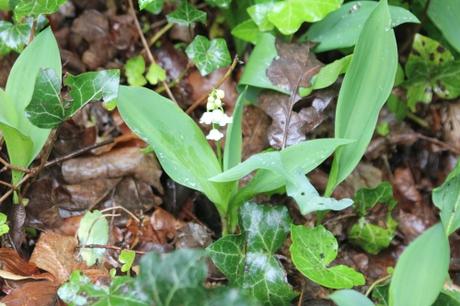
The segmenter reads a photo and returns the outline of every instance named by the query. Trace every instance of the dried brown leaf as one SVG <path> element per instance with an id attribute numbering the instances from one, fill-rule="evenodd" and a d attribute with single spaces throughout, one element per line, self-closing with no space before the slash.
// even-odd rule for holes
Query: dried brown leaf
<path id="1" fill-rule="evenodd" d="M 53 306 L 57 300 L 57 296 L 56 293 L 59 285 L 57 283 L 49 281 L 35 281 L 31 282 L 27 282 L 15 289 L 9 294 L 0 300 L 0 302 L 8 306 Z"/>

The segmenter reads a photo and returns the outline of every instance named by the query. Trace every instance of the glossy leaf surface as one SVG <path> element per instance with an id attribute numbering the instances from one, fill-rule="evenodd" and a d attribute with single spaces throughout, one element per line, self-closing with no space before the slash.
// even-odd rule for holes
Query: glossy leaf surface
<path id="1" fill-rule="evenodd" d="M 192 42 L 186 49 L 186 54 L 193 62 L 197 67 L 202 75 L 204 76 L 220 68 L 226 67 L 231 64 L 231 59 L 230 54 L 228 50 L 227 45 L 225 40 L 220 38 L 209 41 L 205 36 L 197 35 Z"/>

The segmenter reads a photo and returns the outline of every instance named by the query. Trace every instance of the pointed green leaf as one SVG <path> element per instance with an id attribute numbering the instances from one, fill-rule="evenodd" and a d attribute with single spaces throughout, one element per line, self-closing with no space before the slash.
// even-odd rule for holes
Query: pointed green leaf
<path id="1" fill-rule="evenodd" d="M 365 284 L 364 276 L 348 266 L 343 265 L 339 265 L 328 267 L 331 262 L 336 258 L 338 250 L 338 244 L 333 234 L 320 225 L 314 228 L 308 228 L 301 225 L 297 226 L 293 225 L 291 228 L 291 234 L 292 244 L 290 248 L 291 256 L 293 263 L 300 272 L 308 278 L 317 283 L 323 286 L 336 289 L 349 288 Z"/>
<path id="2" fill-rule="evenodd" d="M 353 57 L 341 87 L 337 104 L 335 122 L 335 138 L 357 139 L 355 143 L 339 147 L 335 153 L 331 174 L 328 183 L 326 194 L 331 194 L 335 187 L 349 175 L 360 161 L 372 137 L 377 121 L 379 113 L 391 92 L 394 83 L 397 67 L 398 56 L 395 36 L 391 24 L 391 20 L 386 0 L 381 0 L 366 22 L 355 48 Z"/>
<path id="3" fill-rule="evenodd" d="M 127 272 L 131 269 L 135 259 L 136 255 L 135 251 L 131 250 L 127 250 L 125 249 L 121 251 L 119 256 L 119 260 L 122 264 L 121 271 L 123 272 Z"/>
<path id="4" fill-rule="evenodd" d="M 321 197 L 319 194 L 309 182 L 305 175 L 323 162 L 326 158 L 332 154 L 337 147 L 351 142 L 343 139 L 316 139 L 318 140 L 307 141 L 291 146 L 279 152 L 267 152 L 254 155 L 242 163 L 212 178 L 211 181 L 221 182 L 234 181 L 240 179 L 253 171 L 260 169 L 266 170 L 263 175 L 258 176 L 256 183 L 244 191 L 246 196 L 250 196 L 256 193 L 267 192 L 285 186 L 287 190 L 288 195 L 294 198 L 299 206 L 303 215 L 318 210 L 341 210 L 351 205 L 352 201 L 348 199 L 338 201 L 334 199 Z"/>
<path id="5" fill-rule="evenodd" d="M 378 4 L 376 1 L 352 1 L 346 3 L 339 9 L 331 13 L 327 17 L 311 26 L 305 35 L 300 38 L 300 41 L 306 41 L 308 40 L 319 43 L 315 48 L 315 52 L 321 52 L 338 49 L 353 47 L 356 43 L 367 19 Z M 400 7 L 394 6 L 390 6 L 391 22 L 392 28 L 404 23 L 419 23 L 419 20 L 409 11 Z"/>
<path id="6" fill-rule="evenodd" d="M 152 146 L 165 172 L 175 181 L 190 188 L 203 192 L 209 199 L 215 203 L 221 213 L 225 212 L 228 195 L 225 190 L 229 185 L 210 182 L 209 178 L 221 173 L 221 168 L 215 155 L 197 124 L 174 103 L 149 89 L 121 86 L 119 91 L 118 108 L 123 119 L 132 130 Z"/>
<path id="7" fill-rule="evenodd" d="M 20 0 L 14 8 L 14 12 L 17 19 L 27 16 L 37 17 L 42 14 L 51 14 L 57 11 L 61 5 L 65 3 L 68 0 Z"/>
<path id="8" fill-rule="evenodd" d="M 374 303 L 364 295 L 357 291 L 348 289 L 344 289 L 342 290 L 336 291 L 330 295 L 329 296 L 330 299 L 334 301 L 337 305 L 338 306 L 374 306 Z"/>
<path id="9" fill-rule="evenodd" d="M 274 26 L 268 19 L 268 15 L 272 10 L 274 6 L 275 2 L 276 1 L 265 1 L 260 3 L 259 3 L 252 6 L 248 7 L 247 11 L 254 23 L 256 24 L 260 31 L 264 32 L 265 31 L 269 31 L 273 30 Z"/>
<path id="10" fill-rule="evenodd" d="M 41 150 L 47 140 L 50 130 L 46 129 L 41 129 L 33 125 L 26 117 L 24 110 L 29 103 L 32 97 L 37 74 L 41 68 L 50 68 L 55 70 L 59 78 L 61 74 L 61 60 L 58 46 L 50 27 L 39 33 L 32 42 L 21 54 L 14 64 L 9 76 L 6 87 L 6 94 L 14 106 L 15 122 L 9 129 L 13 128 L 23 136 L 18 138 L 14 137 L 5 137 L 10 160 L 12 164 L 23 167 L 28 167 Z M 13 171 L 13 183 L 19 182 L 24 173 Z M 1 108 L 0 112 L 4 112 Z"/>
<path id="11" fill-rule="evenodd" d="M 369 210 L 376 206 L 379 203 L 388 205 L 390 209 L 393 209 L 397 203 L 393 196 L 393 191 L 392 187 L 390 183 L 385 181 L 380 184 L 374 188 L 362 188 L 357 191 L 354 198 L 355 208 L 358 212 L 360 216 L 365 216 Z"/>
<path id="12" fill-rule="evenodd" d="M 429 306 L 433 304 L 438 296 L 448 275 L 450 256 L 450 251 L 449 242 L 442 225 L 439 223 L 426 231 L 415 240 L 407 247 L 399 258 L 390 284 L 389 295 L 390 306 Z"/>
<path id="13" fill-rule="evenodd" d="M 9 22 L 4 21 L 0 21 L 0 42 L 7 47 L 18 52 L 20 52 L 27 43 L 28 43 L 30 34 L 31 27 L 29 23 L 19 24 L 13 24 Z"/>
<path id="14" fill-rule="evenodd" d="M 162 11 L 164 4 L 164 0 L 138 0 L 138 2 L 140 10 L 146 10 L 154 14 L 158 14 Z"/>
<path id="15" fill-rule="evenodd" d="M 456 231 L 460 226 L 460 162 L 456 166 L 448 176 L 445 181 L 442 185 L 433 190 L 432 197 L 434 205 L 439 208 L 440 212 L 441 221 L 443 225 L 447 235 L 449 235 Z"/>
<path id="16" fill-rule="evenodd" d="M 197 22 L 202 22 L 200 23 L 206 24 L 206 16 L 207 16 L 206 12 L 199 10 L 194 6 L 190 4 L 187 0 L 182 0 L 182 1 L 178 8 L 174 11 L 167 15 L 168 22 L 188 26 L 193 24 Z"/>
<path id="17" fill-rule="evenodd" d="M 460 20 L 456 17 L 460 16 L 460 6 L 457 0 L 438 0 L 436 1 L 431 1 L 427 12 L 429 17 L 433 22 L 440 30 L 449 43 L 460 53 L 460 37 L 458 34 L 458 30 L 460 27 Z"/>
<path id="18" fill-rule="evenodd" d="M 231 58 L 225 40 L 220 38 L 209 41 L 205 36 L 197 35 L 192 42 L 186 49 L 186 53 L 187 55 L 197 67 L 202 75 L 204 76 L 216 70 L 231 65 Z"/>
<path id="19" fill-rule="evenodd" d="M 81 220 L 77 233 L 78 238 L 81 246 L 96 244 L 104 245 L 108 243 L 109 235 L 109 228 L 108 223 L 105 217 L 101 212 L 96 210 L 92 212 L 87 211 Z M 90 248 L 80 247 L 80 255 L 87 265 L 90 266 L 94 265 L 96 262 L 101 261 L 105 253 L 105 248 Z"/>
<path id="20" fill-rule="evenodd" d="M 361 247 L 365 251 L 370 254 L 374 255 L 379 253 L 383 249 L 388 247 L 395 236 L 398 223 L 390 216 L 388 216 L 384 227 L 372 224 L 364 218 L 360 218 L 358 222 L 352 226 L 348 232 L 348 238 L 350 242 Z"/>
<path id="21" fill-rule="evenodd" d="M 256 44 L 260 33 L 258 29 L 256 24 L 251 20 L 247 20 L 239 24 L 232 29 L 231 34 L 235 37 L 245 41 L 251 42 L 252 44 Z"/>
<path id="22" fill-rule="evenodd" d="M 342 0 L 285 0 L 274 4 L 272 9 L 268 14 L 268 20 L 277 27 L 280 32 L 285 35 L 290 35 L 295 33 L 304 22 L 316 22 L 322 19 L 331 12 L 336 10 L 341 6 Z"/>
<path id="23" fill-rule="evenodd" d="M 275 207 L 246 203 L 241 209 L 241 221 L 242 235 L 226 235 L 208 247 L 208 252 L 214 263 L 227 277 L 231 285 L 242 287 L 245 291 L 259 299 L 265 305 L 287 305 L 296 295 L 286 280 L 286 273 L 280 263 L 274 256 L 275 252 L 281 247 L 289 231 L 290 218 L 285 207 L 279 206 Z"/>

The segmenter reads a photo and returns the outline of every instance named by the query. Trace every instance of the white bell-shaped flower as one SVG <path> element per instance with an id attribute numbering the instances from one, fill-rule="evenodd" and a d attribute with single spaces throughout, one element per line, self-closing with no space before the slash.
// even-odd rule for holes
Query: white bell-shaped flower
<path id="1" fill-rule="evenodd" d="M 217 129 L 211 129 L 211 130 L 207 136 L 206 135 L 206 139 L 216 141 L 218 141 L 223 138 L 224 135 Z"/>

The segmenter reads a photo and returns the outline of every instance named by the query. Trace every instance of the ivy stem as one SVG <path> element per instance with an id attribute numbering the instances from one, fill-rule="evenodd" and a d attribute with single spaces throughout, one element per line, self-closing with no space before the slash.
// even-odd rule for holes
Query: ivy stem
<path id="1" fill-rule="evenodd" d="M 149 45 L 152 46 L 168 31 L 173 27 L 173 25 L 172 23 L 168 23 L 164 26 L 157 32 L 155 34 L 149 41 Z"/>
<path id="2" fill-rule="evenodd" d="M 366 296 L 370 296 L 369 295 L 378 284 L 382 283 L 390 278 L 391 278 L 391 274 L 389 274 L 385 276 L 379 279 L 378 279 L 374 282 L 371 285 L 368 289 L 365 294 Z"/>

